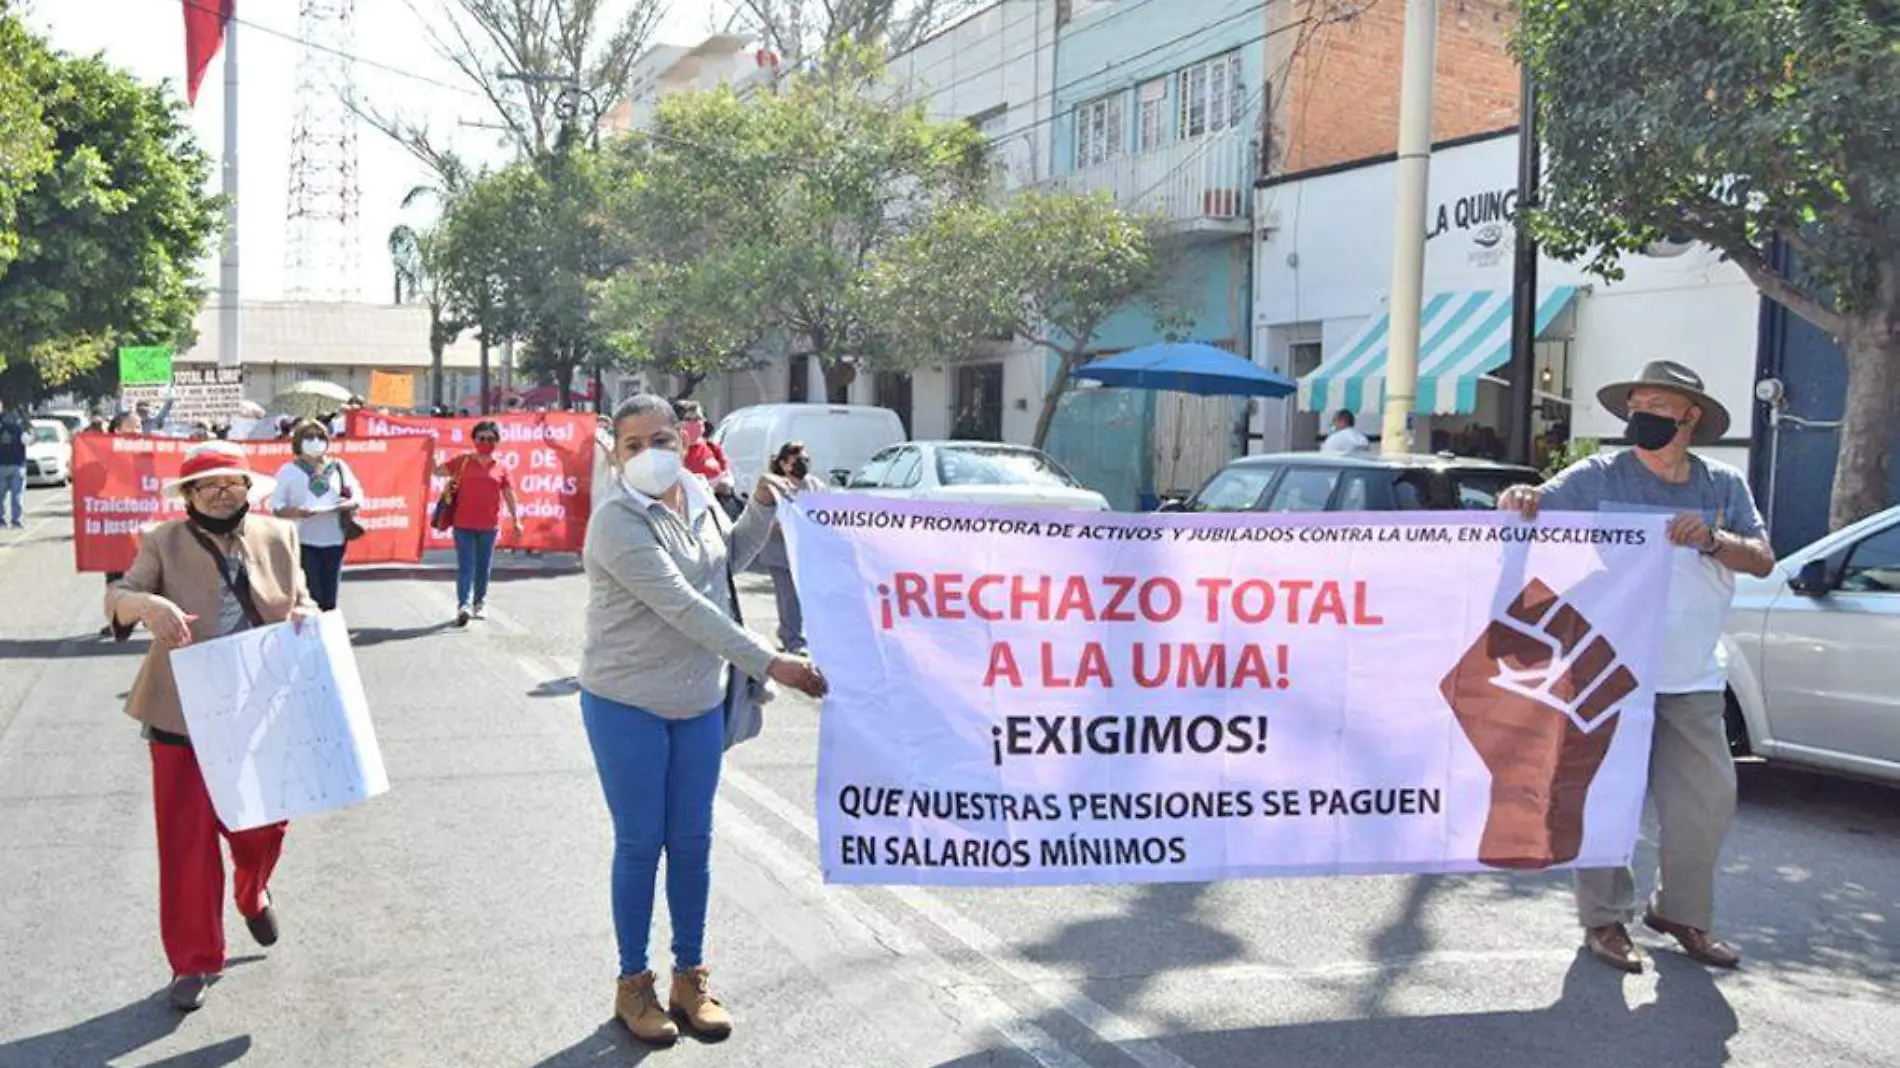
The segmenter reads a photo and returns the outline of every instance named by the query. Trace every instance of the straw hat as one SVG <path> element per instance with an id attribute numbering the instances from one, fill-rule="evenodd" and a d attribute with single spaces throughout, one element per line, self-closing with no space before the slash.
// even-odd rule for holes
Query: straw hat
<path id="1" fill-rule="evenodd" d="M 1658 360 L 1646 364 L 1636 380 L 1607 384 L 1598 392 L 1598 399 L 1605 409 L 1620 419 L 1628 420 L 1630 396 L 1635 390 L 1645 388 L 1666 390 L 1685 397 L 1701 409 L 1702 414 L 1691 440 L 1692 444 L 1706 446 L 1718 442 L 1726 435 L 1732 421 L 1727 408 L 1705 391 L 1702 377 L 1686 366 L 1672 361 Z"/>
<path id="2" fill-rule="evenodd" d="M 182 498 L 184 487 L 194 481 L 214 477 L 238 476 L 248 479 L 251 487 L 247 496 L 252 502 L 267 496 L 275 489 L 275 479 L 252 471 L 247 453 L 239 446 L 228 441 L 214 440 L 197 445 L 187 452 L 181 465 L 179 477 L 166 483 L 162 490 L 167 497 Z"/>

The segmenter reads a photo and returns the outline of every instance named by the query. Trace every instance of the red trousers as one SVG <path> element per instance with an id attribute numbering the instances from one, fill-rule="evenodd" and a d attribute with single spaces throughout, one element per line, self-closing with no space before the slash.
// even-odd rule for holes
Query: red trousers
<path id="1" fill-rule="evenodd" d="M 216 815 L 193 749 L 151 741 L 160 892 L 160 923 L 162 939 L 174 976 L 220 973 L 225 964 L 224 913 L 224 868 L 219 837 L 228 842 L 234 870 L 235 902 L 241 914 L 250 918 L 268 906 L 267 884 L 281 853 L 287 822 L 234 833 L 224 828 Z"/>

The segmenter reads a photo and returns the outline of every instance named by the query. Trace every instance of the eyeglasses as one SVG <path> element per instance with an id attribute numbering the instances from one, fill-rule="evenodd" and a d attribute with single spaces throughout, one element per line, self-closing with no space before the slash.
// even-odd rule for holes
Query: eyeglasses
<path id="1" fill-rule="evenodd" d="M 244 494 L 249 488 L 248 480 L 238 479 L 217 479 L 215 480 L 199 480 L 193 484 L 196 492 L 207 494 L 218 494 L 227 496 Z"/>

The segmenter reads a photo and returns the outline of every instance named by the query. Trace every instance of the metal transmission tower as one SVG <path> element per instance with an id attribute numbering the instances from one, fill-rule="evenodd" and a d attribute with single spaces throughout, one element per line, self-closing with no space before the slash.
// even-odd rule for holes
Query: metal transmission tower
<path id="1" fill-rule="evenodd" d="M 285 290 L 292 299 L 325 300 L 360 298 L 358 229 L 361 199 L 355 115 L 350 106 L 355 100 L 353 49 L 355 0 L 301 0 L 299 34 L 305 44 L 298 70 L 297 109 L 290 137 Z"/>

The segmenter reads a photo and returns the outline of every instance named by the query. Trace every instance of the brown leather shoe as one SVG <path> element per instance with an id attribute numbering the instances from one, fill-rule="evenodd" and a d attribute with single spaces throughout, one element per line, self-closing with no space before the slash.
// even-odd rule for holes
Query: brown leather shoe
<path id="1" fill-rule="evenodd" d="M 714 1042 L 729 1038 L 733 1028 L 732 1018 L 720 1002 L 709 993 L 709 969 L 703 966 L 674 972 L 669 1001 L 673 1018 L 701 1039 Z"/>
<path id="2" fill-rule="evenodd" d="M 619 979 L 615 1005 L 616 1015 L 638 1041 L 652 1046 L 665 1047 L 673 1045 L 679 1037 L 679 1030 L 660 1005 L 655 987 L 657 978 L 652 971 Z"/>
<path id="3" fill-rule="evenodd" d="M 1632 974 L 1640 974 L 1643 970 L 1643 958 L 1632 940 L 1625 925 L 1620 922 L 1588 928 L 1586 932 L 1585 946 L 1594 957 L 1613 968 Z"/>
<path id="4" fill-rule="evenodd" d="M 1741 961 L 1741 951 L 1733 944 L 1716 938 L 1711 932 L 1676 923 L 1658 916 L 1652 911 L 1645 913 L 1644 924 L 1655 932 L 1673 937 L 1688 957 L 1706 965 L 1732 969 L 1738 967 Z"/>

